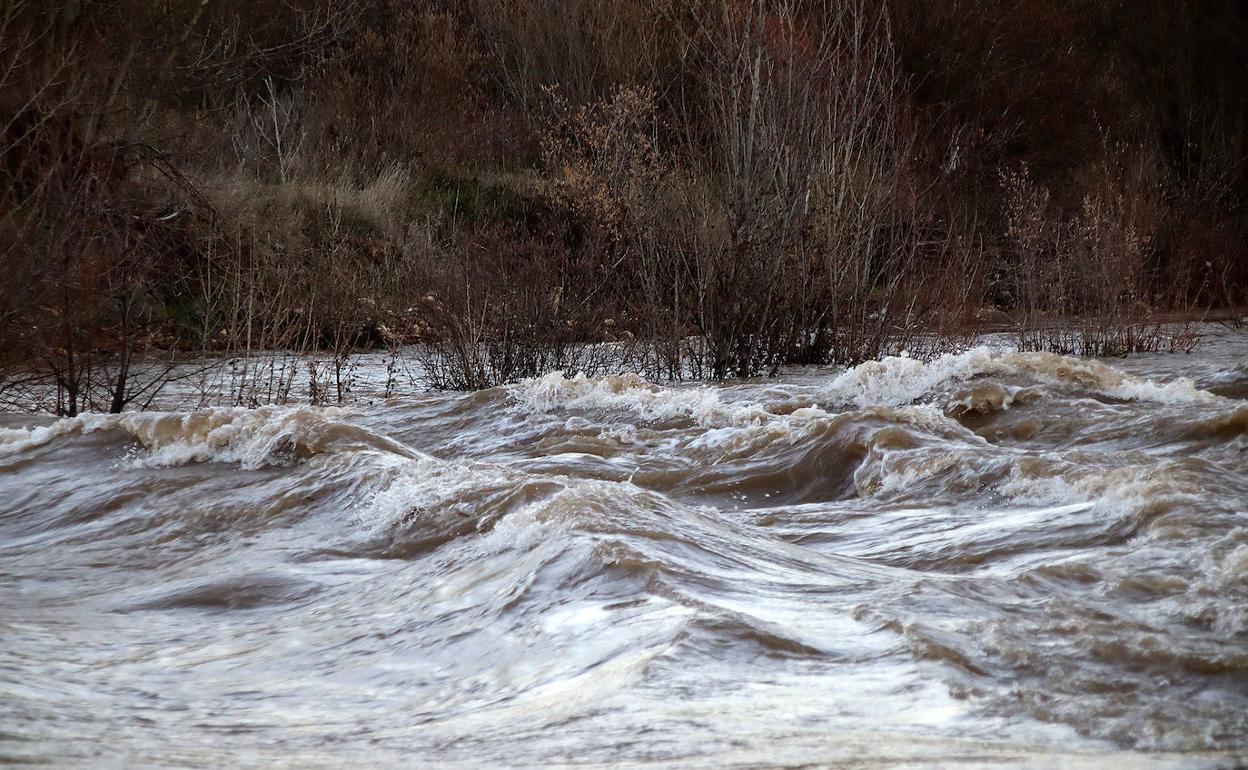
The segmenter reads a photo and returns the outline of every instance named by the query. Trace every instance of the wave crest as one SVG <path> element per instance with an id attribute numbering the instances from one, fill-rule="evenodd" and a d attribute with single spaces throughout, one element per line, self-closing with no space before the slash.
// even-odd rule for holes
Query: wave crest
<path id="1" fill-rule="evenodd" d="M 396 441 L 347 422 L 343 409 L 300 407 L 263 407 L 255 409 L 227 407 L 187 413 L 164 413 L 86 414 L 60 420 L 49 425 L 25 429 L 10 429 L 0 433 L 0 452 L 8 454 L 18 453 L 46 445 L 62 437 L 103 432 L 119 432 L 139 442 L 148 452 L 130 457 L 129 464 L 136 467 L 162 467 L 204 462 L 237 463 L 245 469 L 288 463 L 291 459 L 342 451 L 372 450 L 416 457 L 414 452 Z"/>
<path id="2" fill-rule="evenodd" d="M 877 405 L 899 405 L 913 402 L 936 391 L 947 384 L 986 375 L 1017 376 L 1127 401 L 1145 401 L 1165 404 L 1208 403 L 1222 402 L 1221 397 L 1198 388 L 1189 380 L 1183 378 L 1161 383 L 1134 376 L 1096 360 L 1080 359 L 1044 352 L 1014 352 L 980 346 L 961 353 L 943 355 L 927 362 L 904 356 L 895 356 L 867 362 L 847 370 L 834 379 L 825 391 L 825 397 L 834 402 L 847 402 L 861 407 Z"/>

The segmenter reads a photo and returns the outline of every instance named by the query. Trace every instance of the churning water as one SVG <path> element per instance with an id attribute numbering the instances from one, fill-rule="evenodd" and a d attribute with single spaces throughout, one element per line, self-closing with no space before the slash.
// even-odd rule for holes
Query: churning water
<path id="1" fill-rule="evenodd" d="M 1120 364 L 979 349 L 925 363 L 903 358 L 735 385 L 659 387 L 631 377 L 585 378 L 556 375 L 479 393 L 426 395 L 353 409 L 295 407 L 93 416 L 55 421 L 8 416 L 0 429 L 0 762 L 75 767 L 786 767 L 1238 767 L 1248 750 L 1248 336 L 1222 332 L 1194 355 L 1135 358 Z"/>

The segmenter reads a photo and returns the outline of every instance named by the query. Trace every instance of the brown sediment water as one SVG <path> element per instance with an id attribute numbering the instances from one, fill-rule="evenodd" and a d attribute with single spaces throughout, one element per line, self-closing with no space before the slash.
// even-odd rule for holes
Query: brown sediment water
<path id="1" fill-rule="evenodd" d="M 348 408 L 231 408 L 59 419 L 0 417 L 0 763 L 69 767 L 1046 767 L 1236 768 L 1248 754 L 1248 334 L 1213 333 L 1198 353 L 1103 362 L 982 347 L 927 362 L 895 357 L 845 370 L 794 371 L 776 379 L 720 385 L 657 386 L 636 377 L 551 376 L 474 394 L 431 394 Z"/>

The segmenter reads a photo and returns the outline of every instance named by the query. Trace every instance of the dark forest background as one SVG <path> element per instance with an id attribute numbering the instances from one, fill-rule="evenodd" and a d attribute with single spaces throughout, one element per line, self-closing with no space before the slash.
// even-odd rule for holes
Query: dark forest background
<path id="1" fill-rule="evenodd" d="M 1211 0 L 553 0 L 6 0 L 0 12 L 0 363 L 8 378 L 43 377 L 57 383 L 59 412 L 136 406 L 150 386 L 136 368 L 158 351 L 319 350 L 339 363 L 361 349 L 423 342 L 431 385 L 474 389 L 552 369 L 594 365 L 586 341 L 629 347 L 652 376 L 749 377 L 790 364 L 853 363 L 927 339 L 949 339 L 989 324 L 1014 329 L 1023 347 L 1102 355 L 1189 345 L 1164 322 L 1248 301 L 1248 4 Z"/>

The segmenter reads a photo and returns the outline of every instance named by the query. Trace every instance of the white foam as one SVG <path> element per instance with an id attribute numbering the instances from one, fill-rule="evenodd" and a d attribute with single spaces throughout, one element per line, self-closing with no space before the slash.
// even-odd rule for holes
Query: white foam
<path id="1" fill-rule="evenodd" d="M 1085 464 L 1072 465 L 1053 458 L 1056 465 L 1038 472 L 1027 463 L 1014 464 L 1008 481 L 1002 486 L 1002 492 L 1019 502 L 1049 506 L 1079 503 L 1091 503 L 1097 511 L 1113 516 L 1130 516 L 1153 505 L 1198 499 L 1200 491 L 1193 487 L 1193 480 L 1180 474 L 1168 473 L 1152 464 L 1111 468 L 1091 469 Z"/>
<path id="2" fill-rule="evenodd" d="M 624 411 L 644 420 L 692 419 L 701 425 L 743 424 L 767 419 L 772 416 L 757 403 L 733 403 L 724 401 L 716 388 L 704 386 L 680 388 L 666 388 L 655 385 L 634 374 L 591 377 L 580 374 L 570 377 L 559 371 L 541 377 L 524 380 L 508 389 L 514 400 L 523 407 L 533 412 L 548 412 L 558 409 Z"/>
<path id="3" fill-rule="evenodd" d="M 834 401 L 852 403 L 859 406 L 884 405 L 898 405 L 910 403 L 949 381 L 968 378 L 972 375 L 992 369 L 997 364 L 996 352 L 984 345 L 961 353 L 946 354 L 927 362 L 905 356 L 890 356 L 877 361 L 869 361 L 846 370 L 833 380 L 827 388 L 825 396 Z"/>
<path id="4" fill-rule="evenodd" d="M 296 449 L 311 453 L 327 452 L 334 438 L 364 432 L 349 427 L 339 419 L 345 412 L 339 409 L 303 407 L 263 407 L 255 409 L 224 407 L 189 413 L 138 412 L 119 414 L 86 414 L 60 420 L 50 425 L 27 429 L 10 429 L 0 432 L 0 451 L 8 453 L 19 452 L 45 444 L 61 436 L 111 430 L 127 433 L 142 444 L 146 451 L 132 454 L 124 463 L 131 467 L 166 467 L 201 462 L 235 462 L 248 469 L 288 462 L 286 450 Z M 376 447 L 399 451 L 403 448 L 377 436 Z"/>
<path id="5" fill-rule="evenodd" d="M 984 375 L 1019 376 L 1058 386 L 1071 386 L 1111 398 L 1164 404 L 1219 403 L 1219 396 L 1196 388 L 1190 380 L 1181 379 L 1160 383 L 1130 375 L 1101 362 L 1040 352 L 1024 353 L 983 345 L 962 352 L 945 354 L 927 362 L 902 355 L 864 363 L 841 372 L 830 383 L 811 394 L 818 401 L 859 407 L 908 405 L 931 395 L 948 385 Z M 644 420 L 691 419 L 705 427 L 757 425 L 777 418 L 757 402 L 726 402 L 720 390 L 709 386 L 663 388 L 632 374 L 596 377 L 555 372 L 542 377 L 525 380 L 509 389 L 514 401 L 529 411 L 543 413 L 561 409 L 620 411 Z"/>
<path id="6" fill-rule="evenodd" d="M 59 420 L 53 424 L 28 428 L 8 428 L 0 429 L 0 453 L 15 454 L 45 445 L 61 436 L 82 431 L 82 421 L 78 418 Z"/>
<path id="7" fill-rule="evenodd" d="M 980 375 L 1006 375 L 1025 376 L 1055 385 L 1075 385 L 1106 396 L 1124 400 L 1171 404 L 1221 402 L 1220 396 L 1196 388 L 1190 380 L 1182 378 L 1162 383 L 1136 377 L 1096 360 L 1080 359 L 1043 352 L 1020 352 L 985 346 L 979 346 L 960 353 L 945 354 L 927 362 L 903 356 L 886 357 L 878 361 L 870 361 L 844 371 L 831 382 L 824 392 L 825 397 L 834 402 L 847 402 L 859 406 L 907 404 L 932 393 L 948 383 L 967 380 Z"/>
<path id="8" fill-rule="evenodd" d="M 430 456 L 422 456 L 417 458 L 397 458 L 392 464 L 393 481 L 375 494 L 363 507 L 367 524 L 382 530 L 386 530 L 417 517 L 459 515 L 473 515 L 476 504 L 474 493 L 490 487 L 504 487 L 521 483 L 521 474 L 507 471 L 501 467 L 478 463 L 452 463 Z"/>

